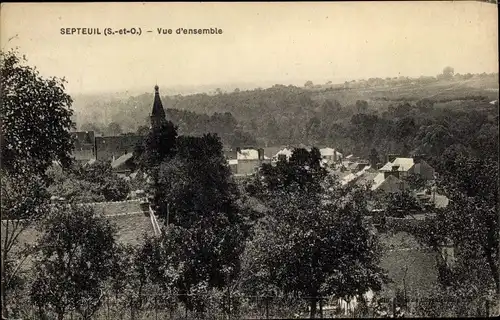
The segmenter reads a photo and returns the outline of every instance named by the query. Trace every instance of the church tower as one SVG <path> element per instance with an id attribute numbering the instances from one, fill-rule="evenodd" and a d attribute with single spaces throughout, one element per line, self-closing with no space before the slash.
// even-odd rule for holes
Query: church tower
<path id="1" fill-rule="evenodd" d="M 155 85 L 154 90 L 155 88 L 155 93 L 152 111 L 150 118 L 151 120 L 151 127 L 155 128 L 161 126 L 161 124 L 165 122 L 166 120 L 166 116 L 165 111 L 163 107 L 159 93 L 159 89 L 158 85 Z"/>

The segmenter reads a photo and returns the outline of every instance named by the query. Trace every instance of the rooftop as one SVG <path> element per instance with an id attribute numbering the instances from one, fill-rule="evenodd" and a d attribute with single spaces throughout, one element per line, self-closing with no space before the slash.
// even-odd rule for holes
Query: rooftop
<path id="1" fill-rule="evenodd" d="M 405 172 L 409 170 L 414 164 L 414 162 L 413 158 L 397 158 L 392 162 L 387 162 L 383 167 L 378 170 L 383 171 L 392 171 L 392 167 L 394 166 L 398 166 L 397 171 L 401 171 Z"/>

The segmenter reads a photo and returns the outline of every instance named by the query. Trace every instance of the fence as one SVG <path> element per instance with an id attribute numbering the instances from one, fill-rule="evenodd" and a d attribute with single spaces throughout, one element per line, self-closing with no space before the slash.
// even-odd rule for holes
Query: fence
<path id="1" fill-rule="evenodd" d="M 486 317 L 490 316 L 494 307 L 491 301 L 486 299 L 440 299 L 424 297 L 405 300 L 398 297 L 389 299 L 385 298 L 374 299 L 370 301 L 357 301 L 353 300 L 349 303 L 343 300 L 330 297 L 252 296 L 239 295 L 231 296 L 223 294 L 185 295 L 154 295 L 116 296 L 104 296 L 98 309 L 90 319 L 105 320 L 118 319 L 122 320 L 195 319 L 231 320 L 235 319 L 255 319 L 310 318 L 311 314 L 310 306 L 312 301 L 316 302 L 315 318 L 366 318 L 405 317 L 464 317 L 473 316 Z M 26 314 L 21 319 L 56 319 L 57 317 L 49 312 L 33 308 Z M 82 319 L 82 316 L 75 311 L 69 311 L 63 319 Z M 193 311 L 190 307 L 197 306 L 198 311 Z"/>

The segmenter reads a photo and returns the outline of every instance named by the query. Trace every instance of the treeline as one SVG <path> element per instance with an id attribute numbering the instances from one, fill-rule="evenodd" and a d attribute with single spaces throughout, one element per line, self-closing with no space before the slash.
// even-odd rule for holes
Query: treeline
<path id="1" fill-rule="evenodd" d="M 473 152 L 480 150 L 467 141 L 472 140 L 460 132 L 462 123 L 468 123 L 466 131 L 478 135 L 483 141 L 486 134 L 494 141 L 495 118 L 497 107 L 488 103 L 492 93 L 471 88 L 468 93 L 456 88 L 435 97 L 425 98 L 427 91 L 441 93 L 437 88 L 427 89 L 406 98 L 398 97 L 393 93 L 386 97 L 379 93 L 370 100 L 362 100 L 349 93 L 318 93 L 292 86 L 275 85 L 271 88 L 227 93 L 220 92 L 216 95 L 200 94 L 185 96 L 162 97 L 169 119 L 179 126 L 180 134 L 197 135 L 209 132 L 218 134 L 225 145 L 234 146 L 254 144 L 267 146 L 303 143 L 307 145 L 332 146 L 343 150 L 348 153 L 355 153 L 365 157 L 373 147 L 383 153 L 409 153 L 415 151 L 429 152 L 442 151 L 442 146 L 434 148 L 433 144 L 442 144 L 445 148 L 450 146 L 448 142 L 431 142 L 427 139 L 436 139 L 431 131 L 438 128 L 444 130 L 443 135 L 453 135 L 453 144 L 458 143 Z M 112 115 L 112 120 L 121 124 L 122 128 L 119 132 L 130 130 L 144 132 L 153 95 L 146 94 L 120 102 L 112 102 L 105 107 L 120 112 Z M 87 130 L 96 127 L 88 124 L 81 127 Z M 87 113 L 91 115 L 94 109 L 89 108 Z M 425 144 L 424 150 L 418 150 Z M 449 107 L 443 104 L 450 103 Z"/>
<path id="2" fill-rule="evenodd" d="M 9 158 L 9 166 L 1 166 L 2 254 L 2 314 L 7 318 L 33 316 L 42 319 L 53 316 L 61 319 L 75 311 L 84 319 L 91 319 L 104 305 L 104 297 L 108 297 L 123 310 L 142 310 L 156 295 L 163 310 L 179 311 L 179 304 L 193 316 L 206 317 L 223 313 L 241 317 L 238 313 L 251 303 L 245 297 L 270 295 L 286 297 L 289 301 L 282 309 L 289 317 L 306 309 L 314 318 L 321 297 L 350 298 L 372 290 L 377 293 L 387 281 L 386 273 L 379 266 L 381 251 L 376 234 L 363 222 L 367 212 L 367 188 L 353 185 L 344 187 L 320 165 L 321 156 L 317 148 L 295 150 L 289 161 L 281 160 L 276 166 L 264 165 L 258 175 L 244 188 L 238 188 L 224 157 L 222 143 L 216 135 L 181 136 L 170 121 L 148 131 L 142 147 L 135 150 L 138 165 L 150 177 L 148 185 L 152 206 L 163 225 L 161 235 L 146 238 L 137 246 L 131 247 L 117 242 L 117 231 L 109 221 L 84 205 L 51 204 L 48 186 L 62 175 L 46 173 L 55 160 L 75 179 L 84 181 L 78 188 L 95 188 L 106 200 L 119 196 L 108 188 L 115 185 L 117 178 L 106 164 L 71 171 L 71 101 L 59 79 L 43 79 L 11 52 L 2 58 L 1 70 L 6 86 L 1 92 L 2 138 L 2 159 Z M 498 261 L 495 251 L 498 246 L 498 199 L 497 194 L 498 166 L 492 158 L 460 156 L 446 158 L 447 169 L 438 185 L 451 200 L 451 206 L 435 211 L 426 228 L 417 231 L 422 241 L 439 252 L 443 243 L 450 240 L 457 246 L 456 264 L 452 269 L 443 264 L 436 292 L 444 298 L 461 298 L 465 305 L 481 295 L 500 294 Z M 402 105 L 390 110 L 389 121 L 397 121 L 399 133 L 408 137 L 412 121 L 405 116 L 409 106 Z M 379 116 L 362 114 L 354 115 L 352 122 L 361 130 L 361 124 L 373 124 L 364 132 L 356 132 L 365 138 L 376 132 Z M 33 245 L 23 246 L 22 238 L 26 231 L 38 231 Z M 432 141 L 446 135 L 438 130 L 424 135 Z M 258 210 L 250 204 L 250 199 L 258 199 L 266 210 Z M 368 104 L 361 101 L 356 104 L 360 112 L 368 109 Z M 473 126 L 462 124 L 461 137 L 465 139 L 464 130 L 474 130 Z M 461 120 L 478 122 L 485 119 L 479 116 Z M 438 316 L 453 308 L 441 305 Z M 479 138 L 475 136 L 467 143 L 473 147 Z M 19 105 L 24 105 L 23 112 L 19 113 Z"/>

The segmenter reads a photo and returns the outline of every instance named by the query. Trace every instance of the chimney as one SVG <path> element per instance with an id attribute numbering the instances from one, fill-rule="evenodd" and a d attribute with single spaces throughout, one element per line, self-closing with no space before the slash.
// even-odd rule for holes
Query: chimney
<path id="1" fill-rule="evenodd" d="M 258 151 L 258 159 L 260 160 L 264 160 L 264 150 L 263 148 L 259 148 Z"/>
<path id="2" fill-rule="evenodd" d="M 398 157 L 400 156 L 396 154 L 388 154 L 387 157 L 387 162 L 392 162 Z"/>

